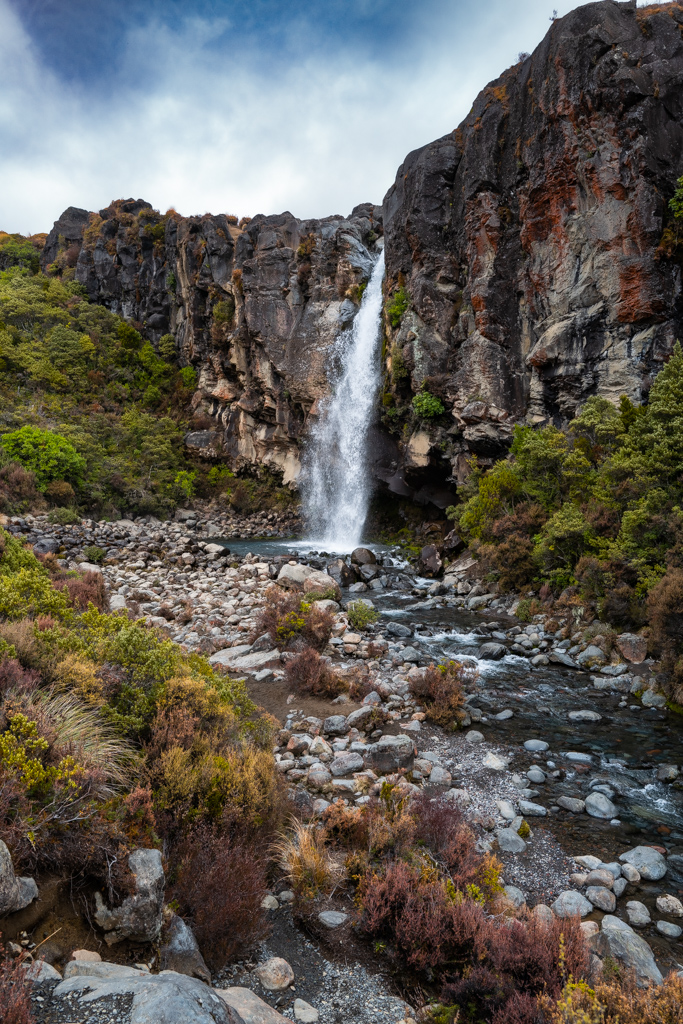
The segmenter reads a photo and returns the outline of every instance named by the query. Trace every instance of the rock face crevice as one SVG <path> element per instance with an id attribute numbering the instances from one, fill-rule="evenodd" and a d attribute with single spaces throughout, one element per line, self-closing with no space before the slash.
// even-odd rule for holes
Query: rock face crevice
<path id="1" fill-rule="evenodd" d="M 227 459 L 233 468 L 268 466 L 294 486 L 299 473 L 301 442 L 330 386 L 336 337 L 353 318 L 384 232 L 388 300 L 404 287 L 409 305 L 398 323 L 385 316 L 386 401 L 393 390 L 402 416 L 373 431 L 374 474 L 396 492 L 447 505 L 474 455 L 484 464 L 505 453 L 515 422 L 567 421 L 589 396 L 598 393 L 616 401 L 623 393 L 640 402 L 683 331 L 682 262 L 660 245 L 676 180 L 683 172 L 683 2 L 643 7 L 605 0 L 578 8 L 553 24 L 538 49 L 485 88 L 458 129 L 407 156 L 381 208 L 365 203 L 346 217 L 301 221 L 287 213 L 238 221 L 225 215 L 182 218 L 172 210 L 162 217 L 141 200 L 118 201 L 96 214 L 70 207 L 56 223 L 46 242 L 42 264 L 70 267 L 90 296 L 141 325 L 154 340 L 172 332 L 180 359 L 199 372 L 193 407 L 203 426 L 188 437 L 188 444 L 204 455 Z M 446 413 L 432 423 L 420 423 L 411 411 L 410 398 L 424 385 L 441 398 Z M 392 381 L 397 353 L 409 376 L 398 388 Z"/>
<path id="2" fill-rule="evenodd" d="M 387 283 L 390 288 L 404 281 L 412 303 L 394 339 L 412 370 L 413 391 L 425 378 L 438 377 L 439 388 L 455 418 L 461 451 L 504 448 L 509 438 L 509 419 L 565 421 L 593 393 L 616 400 L 625 393 L 640 402 L 683 329 L 680 262 L 664 258 L 658 249 L 676 179 L 683 173 L 683 4 L 674 3 L 647 10 L 607 0 L 582 7 L 555 23 L 535 52 L 483 89 L 467 118 L 454 132 L 408 155 L 384 201 Z"/>

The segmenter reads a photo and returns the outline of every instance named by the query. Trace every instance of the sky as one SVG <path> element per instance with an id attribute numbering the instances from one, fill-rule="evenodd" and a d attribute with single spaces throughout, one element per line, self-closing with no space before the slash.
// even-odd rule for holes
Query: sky
<path id="1" fill-rule="evenodd" d="M 46 231 L 68 205 L 97 211 L 119 197 L 143 198 L 162 212 L 172 206 L 184 215 L 225 212 L 240 216 L 289 211 L 302 218 L 348 213 L 360 202 L 380 203 L 406 153 L 451 131 L 466 116 L 478 91 L 517 60 L 518 52 L 533 50 L 548 30 L 554 7 L 561 16 L 579 4 L 555 0 L 229 0 L 0 0 L 0 229 L 25 234 Z"/>

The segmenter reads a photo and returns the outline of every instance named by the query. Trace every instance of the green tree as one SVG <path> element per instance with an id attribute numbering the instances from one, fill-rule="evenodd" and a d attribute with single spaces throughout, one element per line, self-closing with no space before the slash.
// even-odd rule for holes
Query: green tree
<path id="1" fill-rule="evenodd" d="M 10 457 L 35 474 L 39 488 L 44 489 L 52 480 L 63 479 L 78 483 L 85 469 L 85 461 L 68 440 L 60 435 L 51 431 L 29 426 L 24 426 L 18 430 L 3 435 L 0 441 L 1 446 Z"/>

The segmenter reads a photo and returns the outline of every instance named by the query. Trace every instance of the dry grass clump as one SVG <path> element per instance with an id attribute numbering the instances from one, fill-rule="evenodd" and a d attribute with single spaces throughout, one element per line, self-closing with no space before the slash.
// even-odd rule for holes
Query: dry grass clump
<path id="1" fill-rule="evenodd" d="M 306 825 L 293 818 L 290 830 L 282 835 L 273 845 L 272 852 L 285 871 L 296 894 L 305 899 L 311 899 L 320 894 L 331 892 L 341 878 L 340 868 L 331 860 L 326 844 L 326 831 L 314 825 Z"/>
<path id="2" fill-rule="evenodd" d="M 300 694 L 330 698 L 337 697 L 348 689 L 348 685 L 332 668 L 328 660 L 321 657 L 317 651 L 309 647 L 286 662 L 285 677 L 289 687 Z"/>

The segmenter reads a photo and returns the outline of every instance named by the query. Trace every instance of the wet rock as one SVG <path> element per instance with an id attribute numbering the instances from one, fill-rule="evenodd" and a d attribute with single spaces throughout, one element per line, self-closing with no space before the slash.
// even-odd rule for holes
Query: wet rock
<path id="1" fill-rule="evenodd" d="M 348 915 L 344 913 L 335 911 L 323 911 L 318 914 L 318 920 L 327 928 L 334 929 L 344 924 L 348 918 Z"/>
<path id="2" fill-rule="evenodd" d="M 679 938 L 683 932 L 683 928 L 675 924 L 665 921 L 660 920 L 656 922 L 656 927 L 658 932 L 668 938 L 675 939 Z"/>
<path id="3" fill-rule="evenodd" d="M 497 834 L 497 840 L 501 851 L 516 854 L 523 853 L 526 849 L 526 843 L 513 828 L 503 828 Z"/>
<path id="4" fill-rule="evenodd" d="M 590 710 L 576 710 L 568 713 L 568 719 L 573 722 L 597 722 L 602 720 L 602 716 L 597 712 Z"/>
<path id="5" fill-rule="evenodd" d="M 614 912 L 616 906 L 616 899 L 614 893 L 604 886 L 594 885 L 590 885 L 586 890 L 586 898 L 596 907 L 608 913 Z"/>
<path id="6" fill-rule="evenodd" d="M 160 850 L 138 849 L 129 854 L 128 865 L 135 879 L 135 893 L 124 900 L 121 906 L 112 910 L 107 908 L 100 892 L 95 894 L 96 906 L 95 921 L 105 932 L 105 941 L 110 945 L 126 939 L 144 943 L 157 941 L 161 932 L 164 889 L 165 881 Z"/>
<path id="7" fill-rule="evenodd" d="M 16 877 L 11 856 L 5 843 L 0 839 L 0 917 L 4 916 L 25 908 L 38 896 L 38 888 L 34 879 L 26 877 Z"/>
<path id="8" fill-rule="evenodd" d="M 592 755 L 581 752 L 573 751 L 569 751 L 563 755 L 565 759 L 573 763 L 589 765 L 592 764 Z"/>
<path id="9" fill-rule="evenodd" d="M 435 545 L 427 545 L 422 548 L 419 556 L 417 568 L 420 575 L 428 577 L 432 577 L 436 576 L 441 572 L 443 565 L 438 549 Z"/>
<path id="10" fill-rule="evenodd" d="M 679 775 L 679 768 L 675 765 L 661 765 L 657 771 L 657 777 L 658 781 L 667 782 L 675 781 Z"/>
<path id="11" fill-rule="evenodd" d="M 523 745 L 525 749 L 531 752 L 543 752 L 549 749 L 549 744 L 545 741 L 534 739 L 530 739 L 525 741 Z"/>
<path id="12" fill-rule="evenodd" d="M 413 663 L 418 663 L 421 659 L 421 654 L 418 650 L 411 646 L 407 646 L 400 652 L 404 662 Z"/>
<path id="13" fill-rule="evenodd" d="M 628 883 L 627 878 L 616 878 L 613 884 L 613 890 L 617 898 L 621 897 L 627 887 Z"/>
<path id="14" fill-rule="evenodd" d="M 584 917 L 593 911 L 593 905 L 580 893 L 574 890 L 565 890 L 560 895 L 551 906 L 557 917 L 564 918 L 573 916 L 577 914 Z"/>
<path id="15" fill-rule="evenodd" d="M 639 846 L 619 856 L 619 861 L 632 865 L 639 872 L 641 877 L 647 880 L 656 881 L 664 877 L 667 871 L 666 859 L 658 852 L 649 846 Z"/>
<path id="16" fill-rule="evenodd" d="M 478 657 L 481 660 L 490 660 L 494 661 L 502 659 L 508 651 L 503 644 L 492 642 L 483 644 L 479 650 Z"/>
<path id="17" fill-rule="evenodd" d="M 255 967 L 253 972 L 263 987 L 269 991 L 281 991 L 287 989 L 294 981 L 294 971 L 286 960 L 280 957 L 273 957 Z"/>
<path id="18" fill-rule="evenodd" d="M 585 806 L 586 812 L 592 817 L 609 820 L 616 817 L 617 809 L 610 799 L 602 793 L 593 791 L 586 797 Z"/>
<path id="19" fill-rule="evenodd" d="M 534 765 L 527 773 L 527 778 L 532 782 L 536 784 L 541 784 L 545 783 L 546 779 L 545 773 L 539 768 Z"/>
<path id="20" fill-rule="evenodd" d="M 640 901 L 633 900 L 626 903 L 626 908 L 629 924 L 635 927 L 645 927 L 651 923 L 651 919 L 650 914 L 646 906 Z"/>
<path id="21" fill-rule="evenodd" d="M 634 970 L 638 984 L 641 988 L 651 983 L 661 984 L 663 979 L 657 966 L 650 946 L 625 923 L 614 917 L 607 915 L 602 922 L 602 931 L 590 940 L 592 948 L 603 958 L 608 956 L 618 961 L 627 971 Z"/>
<path id="22" fill-rule="evenodd" d="M 585 803 L 582 799 L 569 797 L 564 795 L 557 798 L 557 805 L 566 810 L 576 814 L 585 812 Z"/>
<path id="23" fill-rule="evenodd" d="M 401 623 L 391 621 L 384 627 L 387 634 L 392 636 L 404 638 L 412 636 L 412 630 L 407 626 Z"/>
<path id="24" fill-rule="evenodd" d="M 164 941 L 160 950 L 160 965 L 162 970 L 171 970 L 184 975 L 197 978 L 211 984 L 211 975 L 203 958 L 193 932 L 183 919 L 168 909 L 165 914 Z"/>
<path id="25" fill-rule="evenodd" d="M 561 664 L 567 667 L 576 668 L 577 666 L 573 659 L 565 653 L 557 650 L 553 650 L 548 655 L 550 662 Z"/>
<path id="26" fill-rule="evenodd" d="M 327 572 L 341 587 L 348 587 L 358 581 L 357 570 L 352 566 L 347 565 L 343 559 L 337 559 L 327 564 Z"/>
<path id="27" fill-rule="evenodd" d="M 518 804 L 520 811 L 524 816 L 531 817 L 543 817 L 547 815 L 547 809 L 543 806 L 532 802 L 528 800 L 520 799 Z"/>
<path id="28" fill-rule="evenodd" d="M 351 554 L 351 563 L 358 565 L 376 564 L 376 557 L 370 549 L 363 547 L 356 547 Z"/>
<path id="29" fill-rule="evenodd" d="M 638 635 L 629 633 L 624 633 L 616 638 L 615 643 L 622 656 L 625 660 L 635 664 L 639 664 L 643 662 L 647 655 L 647 639 Z"/>

